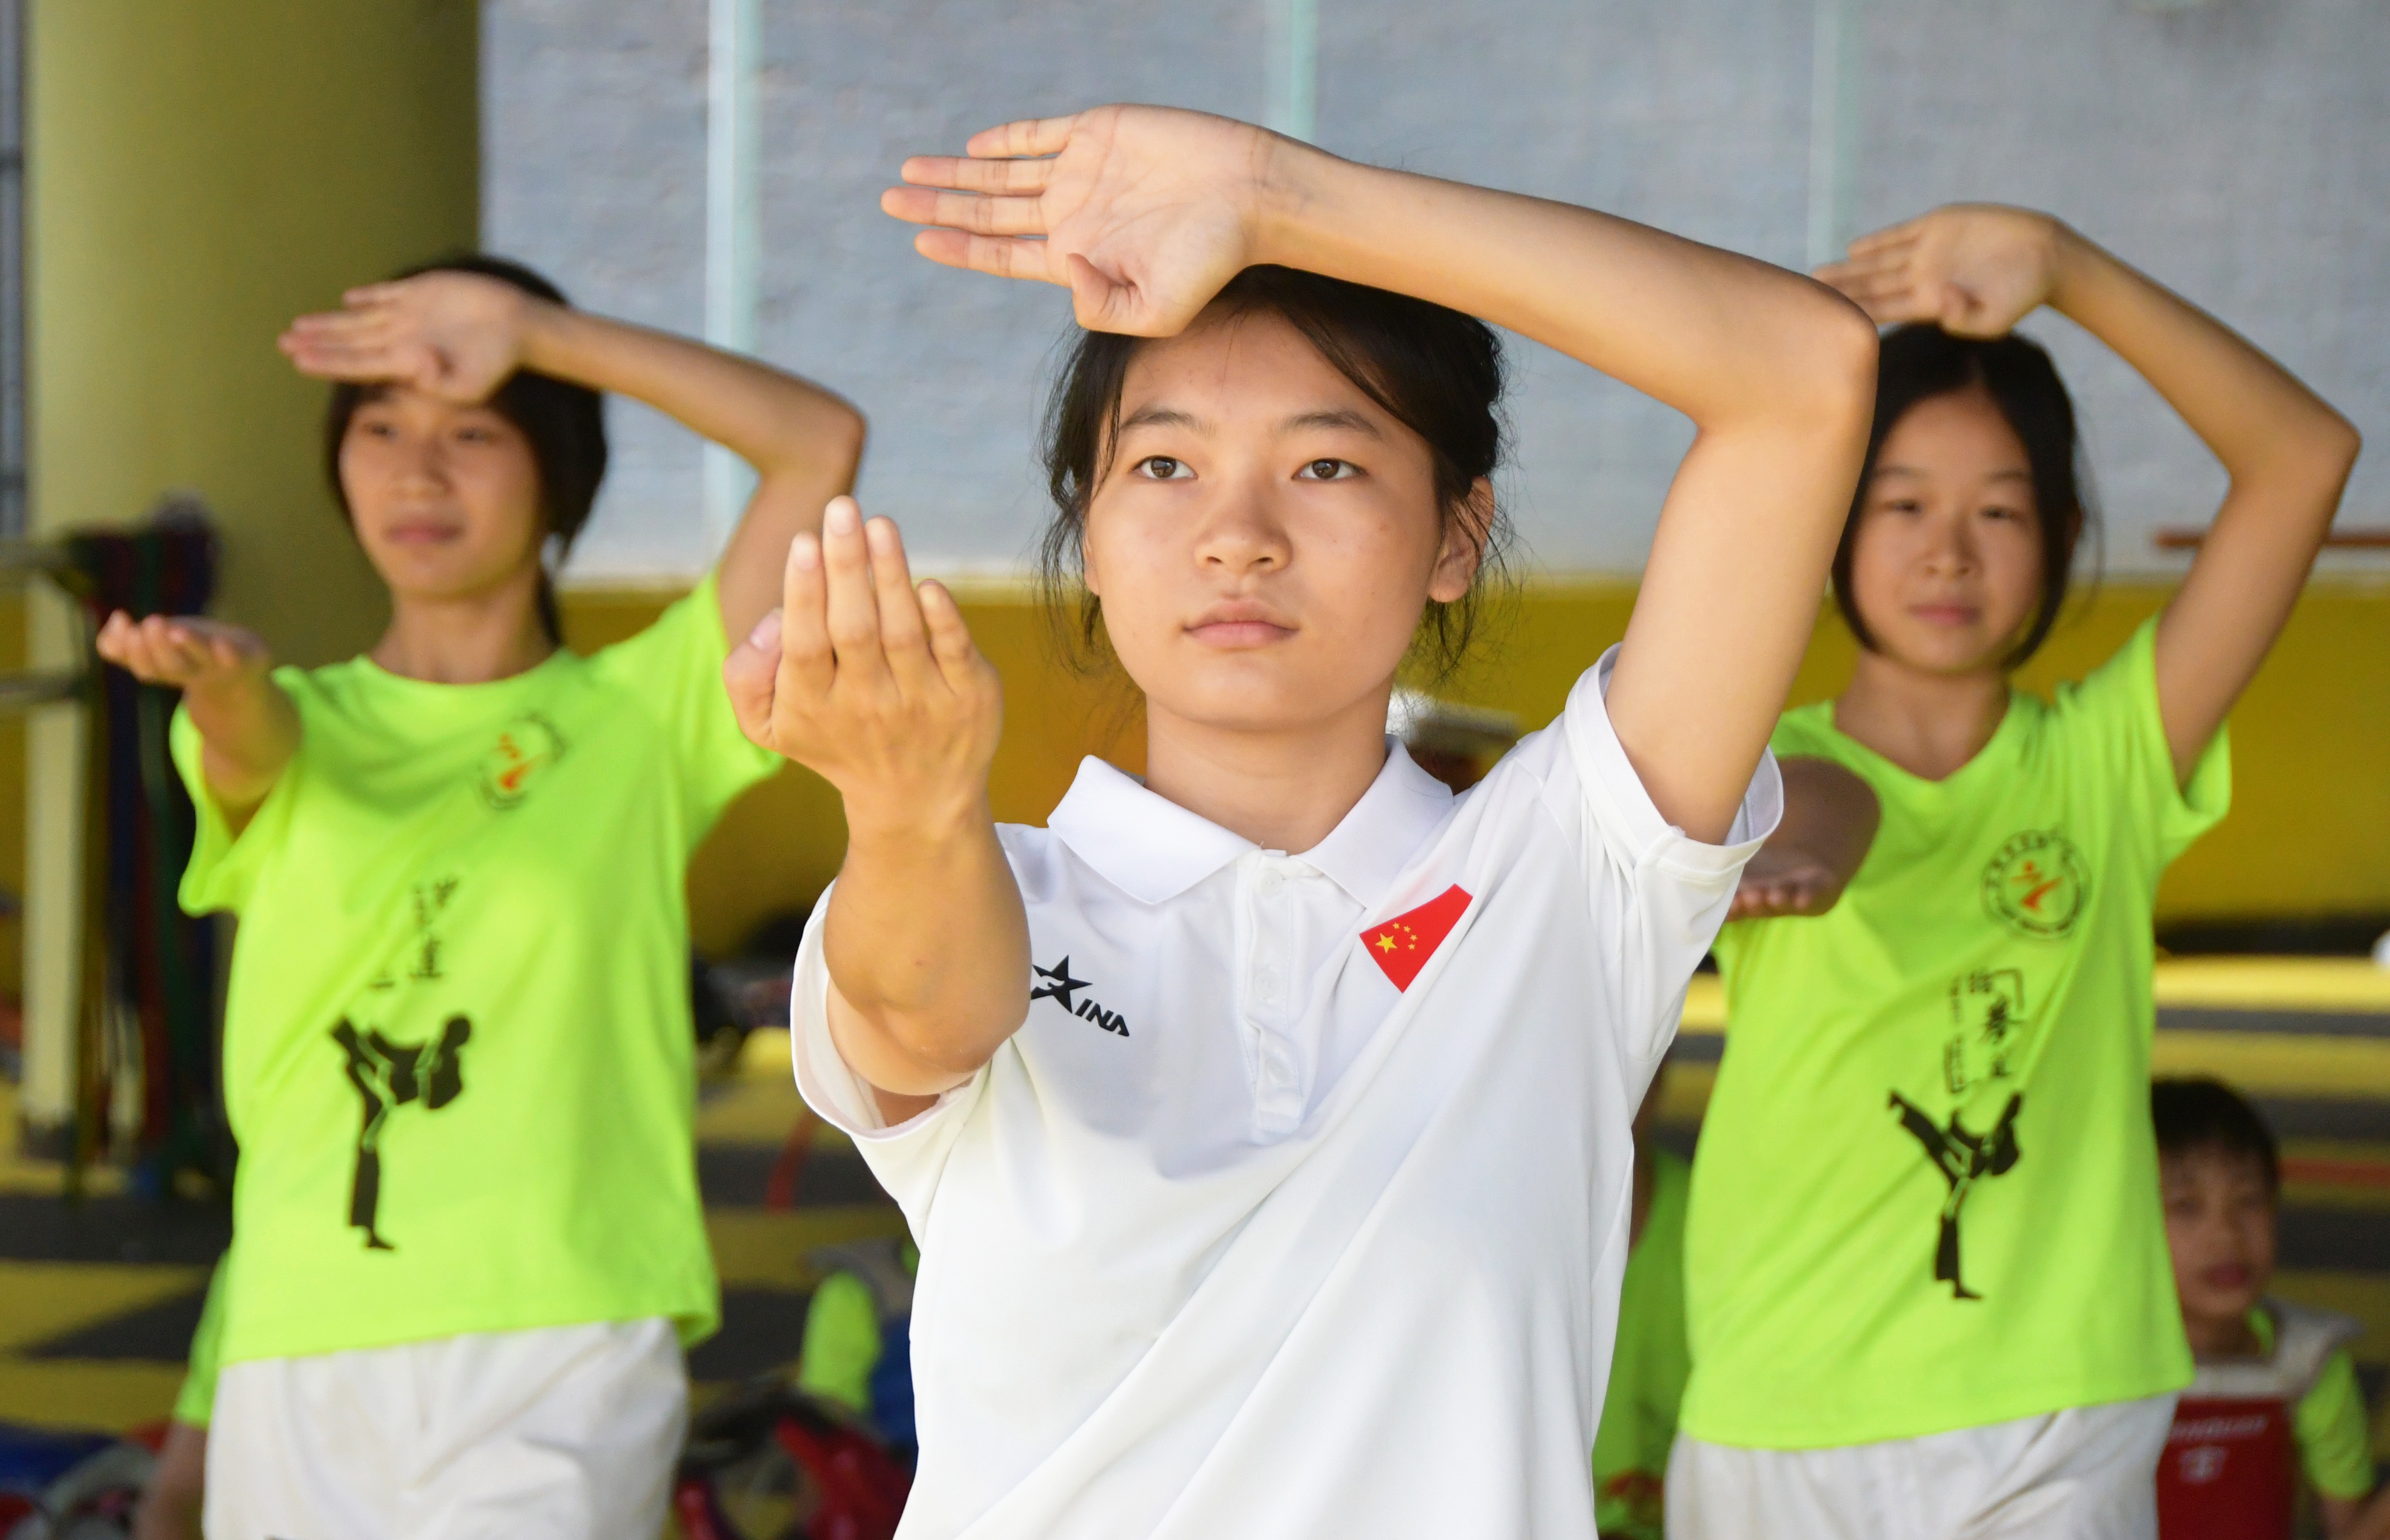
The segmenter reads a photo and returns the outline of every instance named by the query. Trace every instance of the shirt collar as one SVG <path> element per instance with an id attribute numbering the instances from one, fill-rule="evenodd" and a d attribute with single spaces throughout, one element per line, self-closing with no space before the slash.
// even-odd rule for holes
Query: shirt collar
<path id="1" fill-rule="evenodd" d="M 1168 902 L 1259 846 L 1149 790 L 1142 783 L 1099 758 L 1085 758 L 1072 787 L 1049 818 L 1048 827 L 1078 857 L 1113 885 L 1149 905 Z M 1446 815 L 1454 799 L 1449 789 L 1414 764 L 1398 741 L 1389 738 L 1386 762 L 1361 799 L 1317 846 L 1292 857 L 1320 871 L 1366 910 L 1374 907 L 1411 857 Z"/>

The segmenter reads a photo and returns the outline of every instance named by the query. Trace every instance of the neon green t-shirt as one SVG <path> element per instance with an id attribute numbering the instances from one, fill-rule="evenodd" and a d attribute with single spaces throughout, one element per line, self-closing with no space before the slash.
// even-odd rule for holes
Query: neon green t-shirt
<path id="1" fill-rule="evenodd" d="M 1796 1450 L 1910 1437 L 2173 1391 L 2191 1378 L 2165 1238 L 2147 1097 L 2153 1023 L 2152 907 L 2160 873 L 2229 802 L 2229 752 L 2220 733 L 2184 792 L 2177 785 L 2155 695 L 2152 622 L 2090 676 L 2047 702 L 2018 693 L 1985 749 L 1940 783 L 1913 776 L 1835 730 L 1831 702 L 1787 712 L 1771 741 L 1777 755 L 1831 759 L 1866 779 L 1882 802 L 1882 824 L 1863 866 L 1827 916 L 1729 924 L 1716 943 L 1729 1011 L 1728 1040 L 1695 1161 L 1686 1251 L 1694 1372 L 1682 1412 L 1687 1432 L 1717 1444 Z"/>
<path id="2" fill-rule="evenodd" d="M 2345 1347 L 2330 1354 L 2315 1382 L 2293 1411 L 2293 1433 L 2299 1451 L 2302 1469 L 2309 1483 L 2323 1495 L 2344 1500 L 2362 1499 L 2373 1492 L 2375 1469 L 2370 1448 L 2370 1424 L 2362 1392 L 2350 1354 Z M 2263 1354 L 2272 1354 L 2277 1335 L 2276 1322 L 2265 1308 L 2252 1309 L 2247 1318 Z"/>
<path id="3" fill-rule="evenodd" d="M 1684 1160 L 1666 1150 L 1651 1149 L 1652 1187 L 1643 1229 L 1625 1267 L 1614 1351 L 1605 1400 L 1591 1455 L 1598 1530 L 1604 1540 L 1662 1540 L 1664 1534 L 1664 1481 L 1690 1366 L 1687 1343 L 1684 1287 L 1684 1243 L 1690 1171 Z"/>
<path id="4" fill-rule="evenodd" d="M 188 1353 L 186 1377 L 171 1413 L 173 1420 L 203 1429 L 210 1426 L 219 1367 L 225 1266 L 222 1258 L 212 1274 L 201 1314 Z"/>
<path id="5" fill-rule="evenodd" d="M 470 1333 L 668 1315 L 689 1341 L 712 1330 L 720 1308 L 695 1181 L 685 864 L 721 810 L 777 764 L 739 734 L 718 676 L 727 648 L 711 579 L 636 637 L 585 659 L 562 650 L 521 676 L 452 687 L 392 676 L 364 658 L 321 669 L 276 671 L 303 724 L 302 748 L 237 840 L 202 788 L 197 729 L 179 712 L 172 734 L 175 762 L 202 815 L 181 896 L 186 909 L 238 914 L 224 1044 L 226 1111 L 241 1149 L 221 1361 L 311 1354 Z"/>

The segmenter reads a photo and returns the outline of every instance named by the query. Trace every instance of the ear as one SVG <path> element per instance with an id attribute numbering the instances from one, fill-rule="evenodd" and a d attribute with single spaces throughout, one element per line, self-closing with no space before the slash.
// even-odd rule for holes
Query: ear
<path id="1" fill-rule="evenodd" d="M 1482 565 L 1495 511 L 1494 493 L 1490 480 L 1482 477 L 1473 481 L 1468 494 L 1444 521 L 1442 539 L 1428 586 L 1428 597 L 1438 603 L 1453 603 L 1468 595 Z"/>

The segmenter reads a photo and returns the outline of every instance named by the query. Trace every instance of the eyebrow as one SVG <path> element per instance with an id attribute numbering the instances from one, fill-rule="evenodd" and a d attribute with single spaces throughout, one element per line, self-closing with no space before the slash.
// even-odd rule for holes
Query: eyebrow
<path id="1" fill-rule="evenodd" d="M 1875 468 L 1875 476 L 1896 475 L 1923 476 L 1928 473 L 1921 468 L 1894 464 L 1882 464 Z M 1987 479 L 1994 481 L 2015 481 L 2030 484 L 2033 479 L 2029 470 L 2013 468 L 1994 471 Z"/>
<path id="2" fill-rule="evenodd" d="M 1380 428 L 1364 414 L 1352 409 L 1322 409 L 1294 415 L 1281 422 L 1280 432 L 1341 429 L 1382 441 L 1383 435 Z M 1179 428 L 1208 437 L 1214 430 L 1211 423 L 1181 409 L 1158 405 L 1143 407 L 1122 419 L 1118 431 L 1124 435 L 1135 429 L 1152 427 Z"/>

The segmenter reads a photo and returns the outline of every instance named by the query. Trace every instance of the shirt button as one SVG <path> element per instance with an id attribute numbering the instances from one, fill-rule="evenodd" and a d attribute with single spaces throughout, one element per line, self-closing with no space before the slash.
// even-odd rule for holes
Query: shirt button
<path id="1" fill-rule="evenodd" d="M 1278 895 L 1283 885 L 1283 880 L 1279 873 L 1274 869 L 1264 869 L 1257 881 L 1258 892 L 1265 897 L 1273 897 Z"/>

